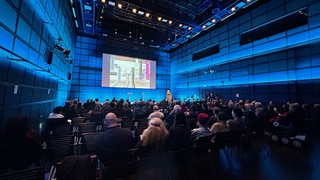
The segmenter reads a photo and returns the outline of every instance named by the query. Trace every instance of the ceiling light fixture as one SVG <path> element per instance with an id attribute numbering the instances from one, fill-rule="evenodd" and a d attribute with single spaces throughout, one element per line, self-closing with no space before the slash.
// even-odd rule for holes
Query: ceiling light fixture
<path id="1" fill-rule="evenodd" d="M 137 13 L 137 9 L 135 8 L 133 8 L 132 11 L 134 14 Z"/>
<path id="2" fill-rule="evenodd" d="M 116 3 L 112 1 L 108 1 L 108 5 L 113 6 L 115 6 Z"/>
<path id="3" fill-rule="evenodd" d="M 117 6 L 119 9 L 122 9 L 122 4 L 119 3 Z"/>

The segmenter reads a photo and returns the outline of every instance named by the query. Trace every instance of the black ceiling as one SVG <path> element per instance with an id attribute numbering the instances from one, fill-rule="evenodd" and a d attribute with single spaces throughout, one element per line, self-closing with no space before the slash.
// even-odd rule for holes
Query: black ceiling
<path id="1" fill-rule="evenodd" d="M 204 26 L 209 27 L 213 26 L 220 21 L 239 10 L 253 3 L 255 0 L 124 0 L 74 0 L 70 0 L 71 6 L 74 10 L 74 16 L 78 33 L 101 38 L 105 38 L 123 42 L 156 48 L 160 48 L 164 50 L 169 50 L 178 46 L 182 43 L 194 37 L 205 29 Z M 122 4 L 122 8 L 118 8 L 118 4 Z M 145 17 L 148 12 L 150 17 Z M 133 9 L 137 10 L 134 14 Z M 158 17 L 162 18 L 159 22 Z"/>

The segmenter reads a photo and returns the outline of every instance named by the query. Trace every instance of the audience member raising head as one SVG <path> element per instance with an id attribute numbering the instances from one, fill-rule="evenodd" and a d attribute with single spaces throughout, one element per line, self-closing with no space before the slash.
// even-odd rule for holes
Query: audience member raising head
<path id="1" fill-rule="evenodd" d="M 130 157 L 129 154 L 128 150 L 132 148 L 133 148 L 134 143 L 133 138 L 133 136 L 130 130 L 125 128 L 120 128 L 119 123 L 122 121 L 118 118 L 117 118 L 115 114 L 111 112 L 112 113 L 108 113 L 105 117 L 105 120 L 106 128 L 104 132 L 99 134 L 96 138 L 95 145 L 95 151 L 98 157 L 104 165 L 113 165 L 122 163 L 128 161 Z"/>

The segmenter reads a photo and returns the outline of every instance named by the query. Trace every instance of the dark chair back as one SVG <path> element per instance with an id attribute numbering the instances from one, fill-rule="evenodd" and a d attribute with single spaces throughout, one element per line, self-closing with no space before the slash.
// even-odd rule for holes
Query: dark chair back
<path id="1" fill-rule="evenodd" d="M 71 119 L 73 124 L 76 125 L 80 123 L 84 123 L 86 120 L 86 118 L 84 117 L 74 117 Z"/>
<path id="2" fill-rule="evenodd" d="M 37 167 L 35 168 L 22 170 L 10 172 L 8 173 L 0 174 L 0 179 L 3 180 L 44 180 L 45 178 L 44 167 L 40 166 L 42 167 Z"/>
<path id="3" fill-rule="evenodd" d="M 118 164 L 114 165 L 110 165 L 106 166 L 102 164 L 101 165 L 101 178 L 102 180 L 119 179 L 119 178 L 124 179 L 131 179 L 129 178 L 132 174 L 133 176 L 137 170 L 139 164 L 140 158 L 138 155 L 138 149 L 130 149 L 127 154 L 128 156 L 128 161 Z"/>
<path id="4" fill-rule="evenodd" d="M 69 156 L 65 157 L 62 161 L 56 163 L 52 168 L 49 174 L 49 180 L 54 179 L 73 180 L 77 179 L 88 180 L 96 180 L 97 164 L 97 157 L 94 155 L 71 155 L 73 156 Z"/>
<path id="5" fill-rule="evenodd" d="M 43 136 L 46 137 L 54 135 L 60 136 L 58 135 L 68 135 L 72 134 L 72 127 L 67 120 L 68 119 L 62 118 L 53 118 L 51 119 L 47 119 L 45 125 L 45 129 L 43 133 Z"/>
<path id="6" fill-rule="evenodd" d="M 194 148 L 194 153 L 197 155 L 204 155 L 208 154 L 209 150 L 211 147 L 211 140 L 213 136 L 214 135 L 211 135 L 207 136 L 201 137 L 197 140 L 196 140 Z"/>
<path id="7" fill-rule="evenodd" d="M 93 132 L 89 133 L 82 133 L 81 138 L 81 143 L 80 145 L 82 146 L 81 150 L 81 154 L 94 154 L 95 142 L 97 135 L 101 132 Z"/>
<path id="8" fill-rule="evenodd" d="M 97 124 L 96 122 L 86 122 L 84 123 L 80 123 L 78 124 L 79 128 L 79 131 L 82 133 L 88 133 L 98 131 L 96 130 Z"/>
<path id="9" fill-rule="evenodd" d="M 240 130 L 232 130 L 228 132 L 223 132 L 216 134 L 215 141 L 213 144 L 213 146 L 215 149 L 219 149 L 227 147 L 232 147 L 239 146 L 239 147 L 242 145 L 244 136 L 244 131 Z"/>
<path id="10" fill-rule="evenodd" d="M 78 137 L 71 135 L 67 135 L 63 136 L 53 136 L 48 139 L 47 143 L 49 155 L 49 159 L 50 159 L 52 163 L 57 163 L 55 162 L 59 161 L 65 157 L 72 155 L 77 153 L 75 148 L 78 143 Z"/>

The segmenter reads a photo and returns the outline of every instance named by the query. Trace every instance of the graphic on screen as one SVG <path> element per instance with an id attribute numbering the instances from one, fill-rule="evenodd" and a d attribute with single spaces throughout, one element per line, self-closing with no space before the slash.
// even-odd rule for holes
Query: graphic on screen
<path id="1" fill-rule="evenodd" d="M 105 87 L 129 88 L 140 88 L 155 89 L 156 71 L 156 61 L 149 60 L 122 56 L 109 54 L 104 53 L 102 63 L 102 86 Z"/>

